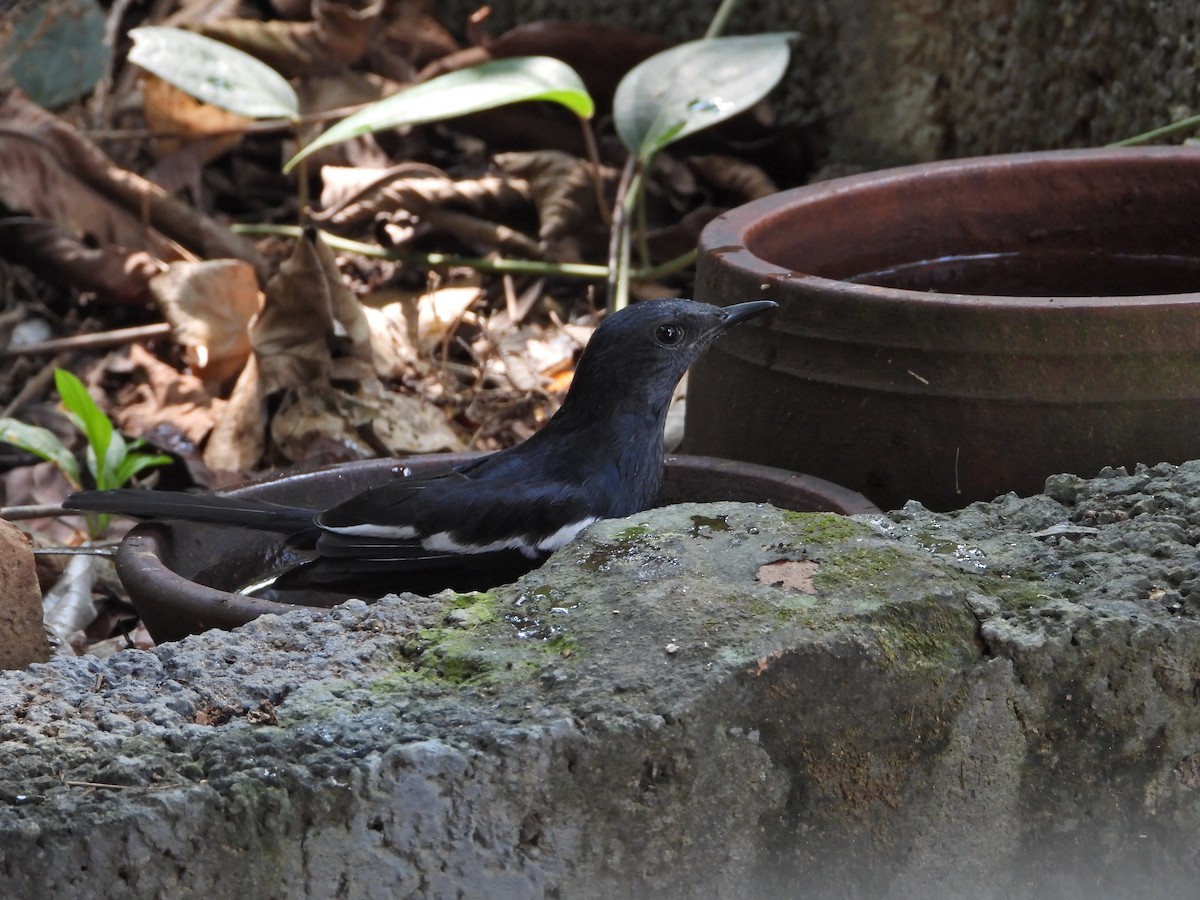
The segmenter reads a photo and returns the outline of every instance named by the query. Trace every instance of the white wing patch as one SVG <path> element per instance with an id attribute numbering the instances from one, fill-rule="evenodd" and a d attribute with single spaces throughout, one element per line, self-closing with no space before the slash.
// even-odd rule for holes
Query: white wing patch
<path id="1" fill-rule="evenodd" d="M 420 542 L 427 550 L 450 553 L 487 553 L 510 549 L 517 550 L 529 558 L 536 558 L 543 553 L 555 551 L 568 543 L 587 526 L 598 520 L 593 516 L 565 525 L 552 534 L 534 543 L 530 542 L 526 536 L 517 536 L 484 544 L 461 543 L 448 531 L 439 532 L 426 537 Z"/>
<path id="2" fill-rule="evenodd" d="M 325 525 L 320 525 L 324 530 L 338 534 L 354 536 L 382 538 L 400 540 L 410 540 L 418 536 L 415 528 L 409 525 L 397 526 L 389 526 L 366 523 L 362 524 L 336 527 Z"/>

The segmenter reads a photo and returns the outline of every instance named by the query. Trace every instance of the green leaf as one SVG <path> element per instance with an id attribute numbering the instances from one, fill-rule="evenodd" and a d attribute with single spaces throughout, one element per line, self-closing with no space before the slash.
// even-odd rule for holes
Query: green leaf
<path id="1" fill-rule="evenodd" d="M 288 81 L 274 70 L 254 57 L 225 43 L 182 29 L 154 26 L 133 29 L 130 33 L 135 43 L 128 55 L 129 60 L 200 100 L 249 118 L 279 118 L 298 119 L 300 101 Z"/>
<path id="2" fill-rule="evenodd" d="M 54 433 L 44 428 L 27 424 L 11 418 L 2 418 L 0 422 L 0 441 L 14 445 L 54 464 L 76 488 L 81 486 L 78 464 L 74 457 Z"/>
<path id="3" fill-rule="evenodd" d="M 108 459 L 114 436 L 114 430 L 110 419 L 96 404 L 81 381 L 69 371 L 60 368 L 55 370 L 55 381 L 60 397 L 70 419 L 83 433 L 88 443 L 88 465 L 99 486 L 102 479 L 102 462 Z M 120 442 L 123 453 L 123 438 Z"/>
<path id="4" fill-rule="evenodd" d="M 614 99 L 614 122 L 619 135 L 628 149 L 644 162 L 668 144 L 741 113 L 762 99 L 781 79 L 787 67 L 793 33 L 772 33 L 760 35 L 725 37 L 693 41 L 656 54 L 631 70 L 619 83 Z"/>
<path id="5" fill-rule="evenodd" d="M 166 455 L 155 455 L 140 453 L 130 453 L 122 461 L 115 473 L 115 486 L 119 487 L 124 485 L 143 470 L 154 467 L 171 464 L 173 461 L 171 457 Z"/>
<path id="6" fill-rule="evenodd" d="M 328 129 L 288 162 L 283 171 L 290 171 L 299 161 L 321 148 L 362 135 L 403 126 L 439 121 L 518 102 L 539 100 L 559 103 L 585 119 L 594 114 L 594 104 L 578 74 L 567 64 L 553 57 L 529 56 L 494 60 L 469 68 L 449 73 L 406 89 L 359 111 Z"/>
<path id="7" fill-rule="evenodd" d="M 105 14 L 95 0 L 58 0 L 52 3 L 5 3 L 6 28 L 0 28 L 0 59 L 4 60 L 12 78 L 38 105 L 53 109 L 88 94 L 103 75 L 111 54 L 104 40 Z"/>

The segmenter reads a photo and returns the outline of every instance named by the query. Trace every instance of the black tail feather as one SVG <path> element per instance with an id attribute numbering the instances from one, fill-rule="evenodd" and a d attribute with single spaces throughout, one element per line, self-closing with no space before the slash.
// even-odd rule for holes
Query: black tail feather
<path id="1" fill-rule="evenodd" d="M 70 494 L 62 504 L 64 509 L 131 516 L 141 518 L 176 519 L 258 529 L 282 533 L 292 533 L 315 529 L 313 520 L 316 510 L 300 507 L 285 506 L 260 500 L 210 494 L 164 491 L 121 489 L 83 491 Z"/>

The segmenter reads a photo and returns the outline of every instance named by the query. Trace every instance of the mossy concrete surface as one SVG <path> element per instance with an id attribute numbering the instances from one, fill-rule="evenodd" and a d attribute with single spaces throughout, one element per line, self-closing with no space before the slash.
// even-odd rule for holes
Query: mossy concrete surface
<path id="1" fill-rule="evenodd" d="M 1051 497 L 1007 498 L 944 516 L 911 506 L 885 517 L 852 520 L 735 503 L 677 506 L 595 526 L 523 581 L 482 594 L 400 595 L 369 606 L 355 600 L 329 613 L 297 613 L 106 660 L 57 661 L 0 678 L 0 895 L 16 897 L 738 897 L 1102 897 L 1191 895 L 1200 876 L 1194 832 L 1200 824 L 1200 633 L 1189 585 L 1196 558 L 1200 465 L 1051 483 Z"/>

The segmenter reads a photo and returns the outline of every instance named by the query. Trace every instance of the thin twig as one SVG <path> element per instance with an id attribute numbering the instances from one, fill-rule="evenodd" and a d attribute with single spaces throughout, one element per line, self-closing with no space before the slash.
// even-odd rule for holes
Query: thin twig
<path id="1" fill-rule="evenodd" d="M 58 354 L 35 375 L 24 383 L 21 389 L 0 414 L 0 418 L 7 418 L 11 417 L 31 400 L 43 394 L 54 377 L 55 370 L 66 365 L 73 355 L 71 351 L 65 351 Z"/>
<path id="2" fill-rule="evenodd" d="M 33 555 L 38 556 L 90 556 L 108 558 L 116 557 L 116 547 L 80 546 L 78 547 L 41 547 L 33 549 Z"/>
<path id="3" fill-rule="evenodd" d="M 133 327 L 66 337 L 11 347 L 0 351 L 0 358 L 32 356 L 74 350 L 87 350 L 115 346 L 169 335 L 172 327 L 166 322 Z"/>

